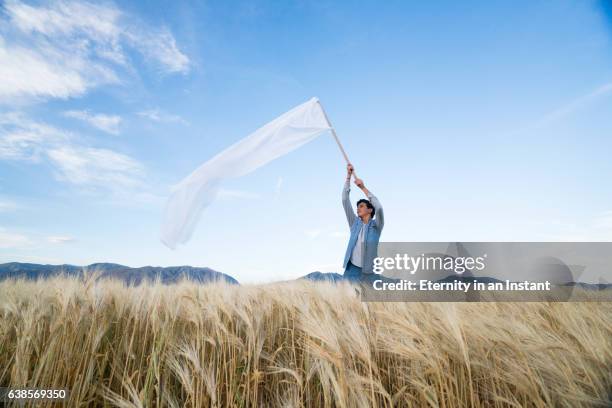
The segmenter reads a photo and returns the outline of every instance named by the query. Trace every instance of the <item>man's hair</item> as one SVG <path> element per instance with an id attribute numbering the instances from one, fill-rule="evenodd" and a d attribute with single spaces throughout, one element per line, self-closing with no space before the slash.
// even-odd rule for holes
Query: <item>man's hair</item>
<path id="1" fill-rule="evenodd" d="M 365 199 L 361 199 L 357 201 L 356 206 L 358 207 L 360 203 L 364 203 L 367 207 L 368 208 L 372 210 L 371 215 L 372 219 L 374 217 L 375 213 L 375 209 L 371 202 L 369 200 Z"/>

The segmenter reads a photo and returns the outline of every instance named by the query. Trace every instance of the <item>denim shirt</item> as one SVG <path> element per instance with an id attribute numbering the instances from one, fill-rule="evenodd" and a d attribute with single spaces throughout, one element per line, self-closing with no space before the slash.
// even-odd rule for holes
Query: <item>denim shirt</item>
<path id="1" fill-rule="evenodd" d="M 376 197 L 370 191 L 368 198 L 375 209 L 375 217 L 370 219 L 368 223 L 364 226 L 365 230 L 364 233 L 362 253 L 362 273 L 373 274 L 373 261 L 377 256 L 378 243 L 382 229 L 384 225 L 384 216 L 382 206 Z M 357 216 L 351 204 L 349 196 L 350 190 L 350 180 L 347 180 L 344 186 L 342 194 L 342 202 L 350 229 L 350 236 L 342 268 L 346 268 L 356 244 L 363 221 Z"/>

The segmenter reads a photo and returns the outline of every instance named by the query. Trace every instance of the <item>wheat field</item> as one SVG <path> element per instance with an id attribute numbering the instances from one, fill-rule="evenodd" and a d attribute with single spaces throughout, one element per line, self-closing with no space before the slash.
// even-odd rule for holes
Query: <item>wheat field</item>
<path id="1" fill-rule="evenodd" d="M 9 280 L 0 282 L 0 386 L 59 388 L 69 389 L 69 399 L 64 406 L 173 407 L 277 406 L 292 407 L 609 407 L 612 396 L 612 303 L 362 303 L 348 284 L 299 282 L 261 285 L 234 286 L 221 283 L 199 285 L 185 280 L 168 287 L 155 282 L 131 288 L 118 281 L 59 277 L 41 281 Z"/>

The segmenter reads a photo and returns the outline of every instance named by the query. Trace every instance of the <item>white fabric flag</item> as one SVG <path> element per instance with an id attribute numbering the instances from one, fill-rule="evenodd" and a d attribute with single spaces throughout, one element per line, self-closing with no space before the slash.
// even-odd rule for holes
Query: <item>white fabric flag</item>
<path id="1" fill-rule="evenodd" d="M 221 152 L 200 166 L 173 188 L 173 191 L 166 205 L 160 240 L 173 250 L 177 243 L 184 243 L 189 240 L 202 212 L 215 198 L 220 184 L 223 180 L 243 176 L 277 158 L 302 146 L 331 128 L 317 98 L 311 98 L 310 100 L 285 113 Z"/>

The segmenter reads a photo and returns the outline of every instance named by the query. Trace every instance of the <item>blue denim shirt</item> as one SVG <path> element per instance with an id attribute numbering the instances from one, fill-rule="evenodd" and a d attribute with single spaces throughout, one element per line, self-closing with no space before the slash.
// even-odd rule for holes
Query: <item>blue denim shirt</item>
<path id="1" fill-rule="evenodd" d="M 384 215 L 382 207 L 377 198 L 370 192 L 368 198 L 375 209 L 375 217 L 370 219 L 365 226 L 362 255 L 362 273 L 373 274 L 373 261 L 377 256 L 378 243 L 382 229 L 384 225 Z M 351 204 L 349 196 L 350 190 L 350 180 L 347 180 L 344 186 L 342 194 L 342 202 L 351 232 L 342 268 L 346 268 L 351 256 L 354 247 L 357 241 L 361 226 L 363 222 L 356 214 Z"/>

